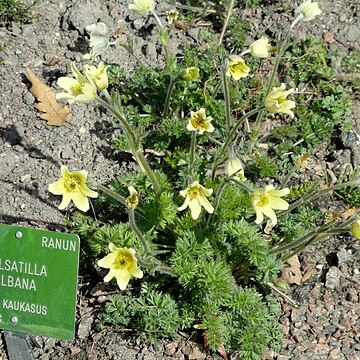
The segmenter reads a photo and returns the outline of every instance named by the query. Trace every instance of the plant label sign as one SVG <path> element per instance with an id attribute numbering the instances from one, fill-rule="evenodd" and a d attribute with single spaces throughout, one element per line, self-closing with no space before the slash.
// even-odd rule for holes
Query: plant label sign
<path id="1" fill-rule="evenodd" d="M 74 337 L 75 314 L 79 252 L 80 242 L 77 235 L 0 224 L 0 329 L 34 334 L 56 338 L 70 340 Z"/>

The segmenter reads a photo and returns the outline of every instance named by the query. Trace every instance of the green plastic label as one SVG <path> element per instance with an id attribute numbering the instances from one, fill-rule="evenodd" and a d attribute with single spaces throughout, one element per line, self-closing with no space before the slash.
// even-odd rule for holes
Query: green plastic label
<path id="1" fill-rule="evenodd" d="M 80 241 L 77 235 L 0 224 L 0 329 L 34 334 L 62 339 L 71 340 L 74 336 L 78 265 Z"/>

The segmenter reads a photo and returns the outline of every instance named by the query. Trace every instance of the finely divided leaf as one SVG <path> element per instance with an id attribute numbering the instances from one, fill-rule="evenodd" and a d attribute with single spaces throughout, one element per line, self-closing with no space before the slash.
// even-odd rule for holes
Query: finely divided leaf
<path id="1" fill-rule="evenodd" d="M 30 68 L 26 68 L 26 75 L 32 86 L 29 90 L 38 101 L 38 102 L 34 107 L 42 113 L 39 117 L 42 119 L 47 121 L 47 125 L 56 126 L 62 126 L 71 120 L 72 115 L 70 109 L 66 106 L 59 104 L 56 99 L 55 94 L 52 89 L 41 81 L 34 73 Z"/>

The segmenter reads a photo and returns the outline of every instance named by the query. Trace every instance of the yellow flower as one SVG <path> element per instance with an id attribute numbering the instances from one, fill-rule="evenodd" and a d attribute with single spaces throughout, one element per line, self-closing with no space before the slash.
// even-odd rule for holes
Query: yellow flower
<path id="1" fill-rule="evenodd" d="M 155 4 L 153 0 L 134 0 L 134 4 L 129 4 L 129 9 L 132 10 L 141 15 L 147 16 L 151 12 L 155 9 Z"/>
<path id="2" fill-rule="evenodd" d="M 358 239 L 360 239 L 360 219 L 359 219 L 353 223 L 351 227 L 351 231 L 352 235 Z"/>
<path id="3" fill-rule="evenodd" d="M 246 178 L 244 174 L 244 170 L 241 161 L 237 158 L 231 158 L 226 162 L 225 166 L 225 170 L 228 177 L 229 175 L 229 177 L 234 175 L 242 181 L 246 181 Z"/>
<path id="4" fill-rule="evenodd" d="M 61 176 L 59 180 L 49 185 L 48 190 L 55 195 L 62 195 L 63 197 L 61 202 L 58 208 L 62 210 L 66 208 L 72 200 L 77 208 L 82 211 L 85 212 L 89 210 L 89 202 L 88 197 L 95 198 L 98 196 L 98 193 L 90 189 L 89 188 L 86 183 L 87 175 L 87 171 L 83 170 L 78 171 L 74 172 L 70 172 L 66 166 L 61 166 Z"/>
<path id="5" fill-rule="evenodd" d="M 67 91 L 56 95 L 56 99 L 67 98 L 69 103 L 74 103 L 75 101 L 82 102 L 89 102 L 93 100 L 96 96 L 96 88 L 95 84 L 91 82 L 82 74 L 79 71 L 73 63 L 71 69 L 75 77 L 76 78 L 60 77 L 57 81 L 57 85 Z"/>
<path id="6" fill-rule="evenodd" d="M 304 168 L 307 164 L 311 156 L 309 153 L 303 153 L 296 158 L 295 162 L 295 166 L 299 169 Z"/>
<path id="7" fill-rule="evenodd" d="M 250 52 L 253 56 L 261 58 L 267 58 L 271 56 L 271 51 L 272 53 L 273 48 L 269 43 L 269 41 L 267 37 L 263 37 L 250 44 L 249 49 Z"/>
<path id="8" fill-rule="evenodd" d="M 183 70 L 181 75 L 184 80 L 191 81 L 198 81 L 200 78 L 199 72 L 199 68 L 195 67 L 190 67 Z"/>
<path id="9" fill-rule="evenodd" d="M 173 24 L 174 22 L 178 20 L 179 16 L 180 15 L 178 11 L 174 9 L 173 9 L 166 11 L 166 13 L 168 21 L 169 24 Z"/>
<path id="10" fill-rule="evenodd" d="M 247 77 L 249 73 L 250 69 L 245 63 L 245 61 L 239 56 L 230 56 L 228 62 L 226 76 L 231 77 L 235 80 L 239 80 L 240 78 Z"/>
<path id="11" fill-rule="evenodd" d="M 121 290 L 125 290 L 131 277 L 142 278 L 144 273 L 138 268 L 137 263 L 138 262 L 135 256 L 136 252 L 133 248 L 117 248 L 112 242 L 108 245 L 110 253 L 103 258 L 97 261 L 98 266 L 108 269 L 110 269 L 109 273 L 104 277 L 104 282 L 109 282 L 115 276 L 118 285 Z"/>
<path id="12" fill-rule="evenodd" d="M 213 207 L 207 199 L 207 197 L 211 195 L 214 189 L 207 189 L 201 185 L 200 185 L 198 181 L 195 181 L 184 190 L 180 191 L 181 196 L 185 197 L 185 200 L 182 206 L 177 209 L 180 211 L 184 210 L 188 207 L 190 207 L 191 214 L 192 218 L 196 220 L 199 216 L 201 211 L 201 207 L 204 207 L 205 210 L 210 213 L 213 213 L 214 209 Z"/>
<path id="13" fill-rule="evenodd" d="M 274 227 L 277 223 L 277 218 L 275 213 L 272 209 L 279 210 L 288 210 L 289 204 L 285 200 L 281 199 L 281 197 L 289 194 L 290 190 L 287 188 L 279 190 L 275 190 L 272 185 L 268 185 L 265 189 L 258 189 L 253 192 L 251 196 L 251 202 L 254 209 L 256 213 L 256 218 L 255 222 L 258 224 L 264 220 L 264 215 L 270 218 Z"/>
<path id="14" fill-rule="evenodd" d="M 139 200 L 138 197 L 138 193 L 134 187 L 133 186 L 129 186 L 128 189 L 130 193 L 130 195 L 126 198 L 125 203 L 128 208 L 136 208 L 138 204 Z"/>
<path id="15" fill-rule="evenodd" d="M 280 87 L 274 87 L 265 100 L 265 106 L 269 112 L 274 113 L 285 113 L 291 116 L 289 117 L 294 117 L 294 113 L 290 110 L 295 107 L 295 102 L 291 100 L 287 100 L 286 97 L 290 94 L 294 92 L 294 89 L 290 89 L 284 92 L 286 85 L 282 83 Z"/>
<path id="16" fill-rule="evenodd" d="M 309 21 L 313 19 L 318 15 L 320 15 L 322 11 L 320 9 L 317 2 L 312 3 L 312 0 L 307 0 L 297 8 L 296 13 L 299 13 L 301 17 L 301 20 L 305 21 Z"/>
<path id="17" fill-rule="evenodd" d="M 209 132 L 213 132 L 214 128 L 211 122 L 214 119 L 211 117 L 206 117 L 205 110 L 204 108 L 200 108 L 200 110 L 195 112 L 191 111 L 191 114 L 187 128 L 190 131 L 197 131 L 200 133 L 198 134 L 202 134 L 206 131 Z"/>
<path id="18" fill-rule="evenodd" d="M 88 79 L 95 83 L 96 87 L 101 91 L 107 88 L 108 86 L 107 66 L 105 66 L 103 62 L 99 62 L 98 68 L 92 65 L 85 65 L 84 70 L 86 75 Z"/>

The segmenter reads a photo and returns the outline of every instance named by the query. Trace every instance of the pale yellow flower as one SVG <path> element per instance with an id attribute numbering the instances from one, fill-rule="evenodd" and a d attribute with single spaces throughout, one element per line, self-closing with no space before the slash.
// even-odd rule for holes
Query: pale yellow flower
<path id="1" fill-rule="evenodd" d="M 139 269 L 137 265 L 138 261 L 135 256 L 136 252 L 133 248 L 117 248 L 112 242 L 108 245 L 110 253 L 96 263 L 103 268 L 110 269 L 109 273 L 104 277 L 104 282 L 109 282 L 115 276 L 118 285 L 121 290 L 125 290 L 131 277 L 139 278 L 143 278 L 143 272 Z"/>
<path id="2" fill-rule="evenodd" d="M 204 108 L 200 108 L 200 110 L 195 112 L 191 111 L 191 115 L 188 123 L 187 128 L 190 131 L 197 131 L 200 133 L 198 134 L 202 134 L 206 131 L 209 132 L 213 132 L 214 128 L 211 122 L 213 119 L 211 116 L 207 117 L 205 113 L 205 109 Z"/>
<path id="3" fill-rule="evenodd" d="M 290 110 L 295 107 L 295 102 L 291 100 L 287 100 L 286 97 L 290 94 L 294 92 L 294 89 L 290 89 L 286 91 L 284 91 L 286 87 L 284 83 L 279 87 L 274 87 L 265 100 L 265 106 L 269 112 L 274 113 L 284 113 L 290 115 L 290 117 L 294 117 L 294 113 Z"/>
<path id="4" fill-rule="evenodd" d="M 241 161 L 237 158 L 230 158 L 225 164 L 225 169 L 227 176 L 233 176 L 233 175 L 238 178 L 242 181 L 246 181 L 246 178 L 244 174 L 244 170 Z"/>
<path id="5" fill-rule="evenodd" d="M 101 91 L 107 88 L 108 86 L 107 66 L 105 66 L 103 62 L 99 62 L 98 67 L 91 65 L 85 65 L 84 68 L 85 73 L 87 77 L 90 81 L 94 82 L 97 88 Z"/>
<path id="6" fill-rule="evenodd" d="M 183 70 L 181 75 L 184 80 L 191 81 L 197 81 L 200 79 L 199 68 L 195 67 L 189 67 Z"/>
<path id="7" fill-rule="evenodd" d="M 174 9 L 166 11 L 166 13 L 168 21 L 169 24 L 173 24 L 174 22 L 178 20 L 180 14 L 177 10 Z"/>
<path id="8" fill-rule="evenodd" d="M 155 9 L 155 2 L 152 0 L 134 0 L 134 4 L 129 4 L 129 9 L 141 15 L 146 16 Z"/>
<path id="9" fill-rule="evenodd" d="M 249 51 L 253 56 L 261 58 L 266 58 L 270 57 L 272 52 L 273 48 L 269 43 L 269 39 L 268 38 L 264 36 L 252 43 L 249 47 Z"/>
<path id="10" fill-rule="evenodd" d="M 351 227 L 351 231 L 352 235 L 358 239 L 360 239 L 360 219 L 359 219 L 353 223 Z"/>
<path id="11" fill-rule="evenodd" d="M 89 202 L 88 197 L 95 198 L 98 196 L 98 193 L 92 190 L 88 187 L 86 183 L 87 177 L 87 171 L 83 170 L 78 171 L 74 172 L 70 172 L 67 167 L 63 165 L 61 168 L 61 176 L 59 180 L 49 185 L 48 190 L 52 193 L 56 195 L 62 195 L 63 197 L 61 202 L 58 208 L 61 210 L 65 209 L 72 200 L 76 207 L 80 210 L 84 212 L 89 211 Z"/>
<path id="12" fill-rule="evenodd" d="M 125 203 L 128 208 L 136 208 L 139 202 L 138 193 L 134 187 L 133 186 L 129 186 L 128 189 L 130 193 L 130 195 L 125 199 Z"/>
<path id="13" fill-rule="evenodd" d="M 182 206 L 177 209 L 180 211 L 185 210 L 188 206 L 190 209 L 192 218 L 196 220 L 199 216 L 201 212 L 201 207 L 204 207 L 205 210 L 210 213 L 213 213 L 214 209 L 213 207 L 207 199 L 207 197 L 211 195 L 214 189 L 208 189 L 200 185 L 198 181 L 195 181 L 185 189 L 180 192 L 181 196 L 185 197 L 185 200 Z"/>
<path id="14" fill-rule="evenodd" d="M 68 103 L 74 103 L 75 101 L 82 102 L 89 102 L 95 99 L 96 95 L 96 87 L 94 83 L 89 81 L 87 77 L 80 73 L 80 72 L 73 63 L 71 69 L 75 77 L 76 78 L 60 77 L 57 81 L 57 85 L 64 89 L 66 92 L 56 94 L 56 99 L 60 99 L 64 98 L 68 99 Z"/>
<path id="15" fill-rule="evenodd" d="M 312 0 L 307 0 L 296 9 L 296 13 L 299 13 L 301 16 L 301 20 L 306 22 L 311 20 L 315 18 L 316 16 L 320 15 L 322 11 L 319 7 L 317 2 L 312 2 Z"/>
<path id="16" fill-rule="evenodd" d="M 251 202 L 254 209 L 256 213 L 256 218 L 255 222 L 258 224 L 264 220 L 264 215 L 270 218 L 274 227 L 277 223 L 277 218 L 275 212 L 272 210 L 288 210 L 289 204 L 284 200 L 280 197 L 290 194 L 290 190 L 287 188 L 279 190 L 275 190 L 272 185 L 268 185 L 265 189 L 256 189 L 251 195 Z"/>
<path id="17" fill-rule="evenodd" d="M 235 80 L 239 80 L 240 78 L 247 77 L 249 73 L 250 69 L 245 63 L 245 62 L 240 56 L 236 56 L 234 55 L 229 57 L 229 61 L 228 62 L 226 76 L 231 77 Z"/>

